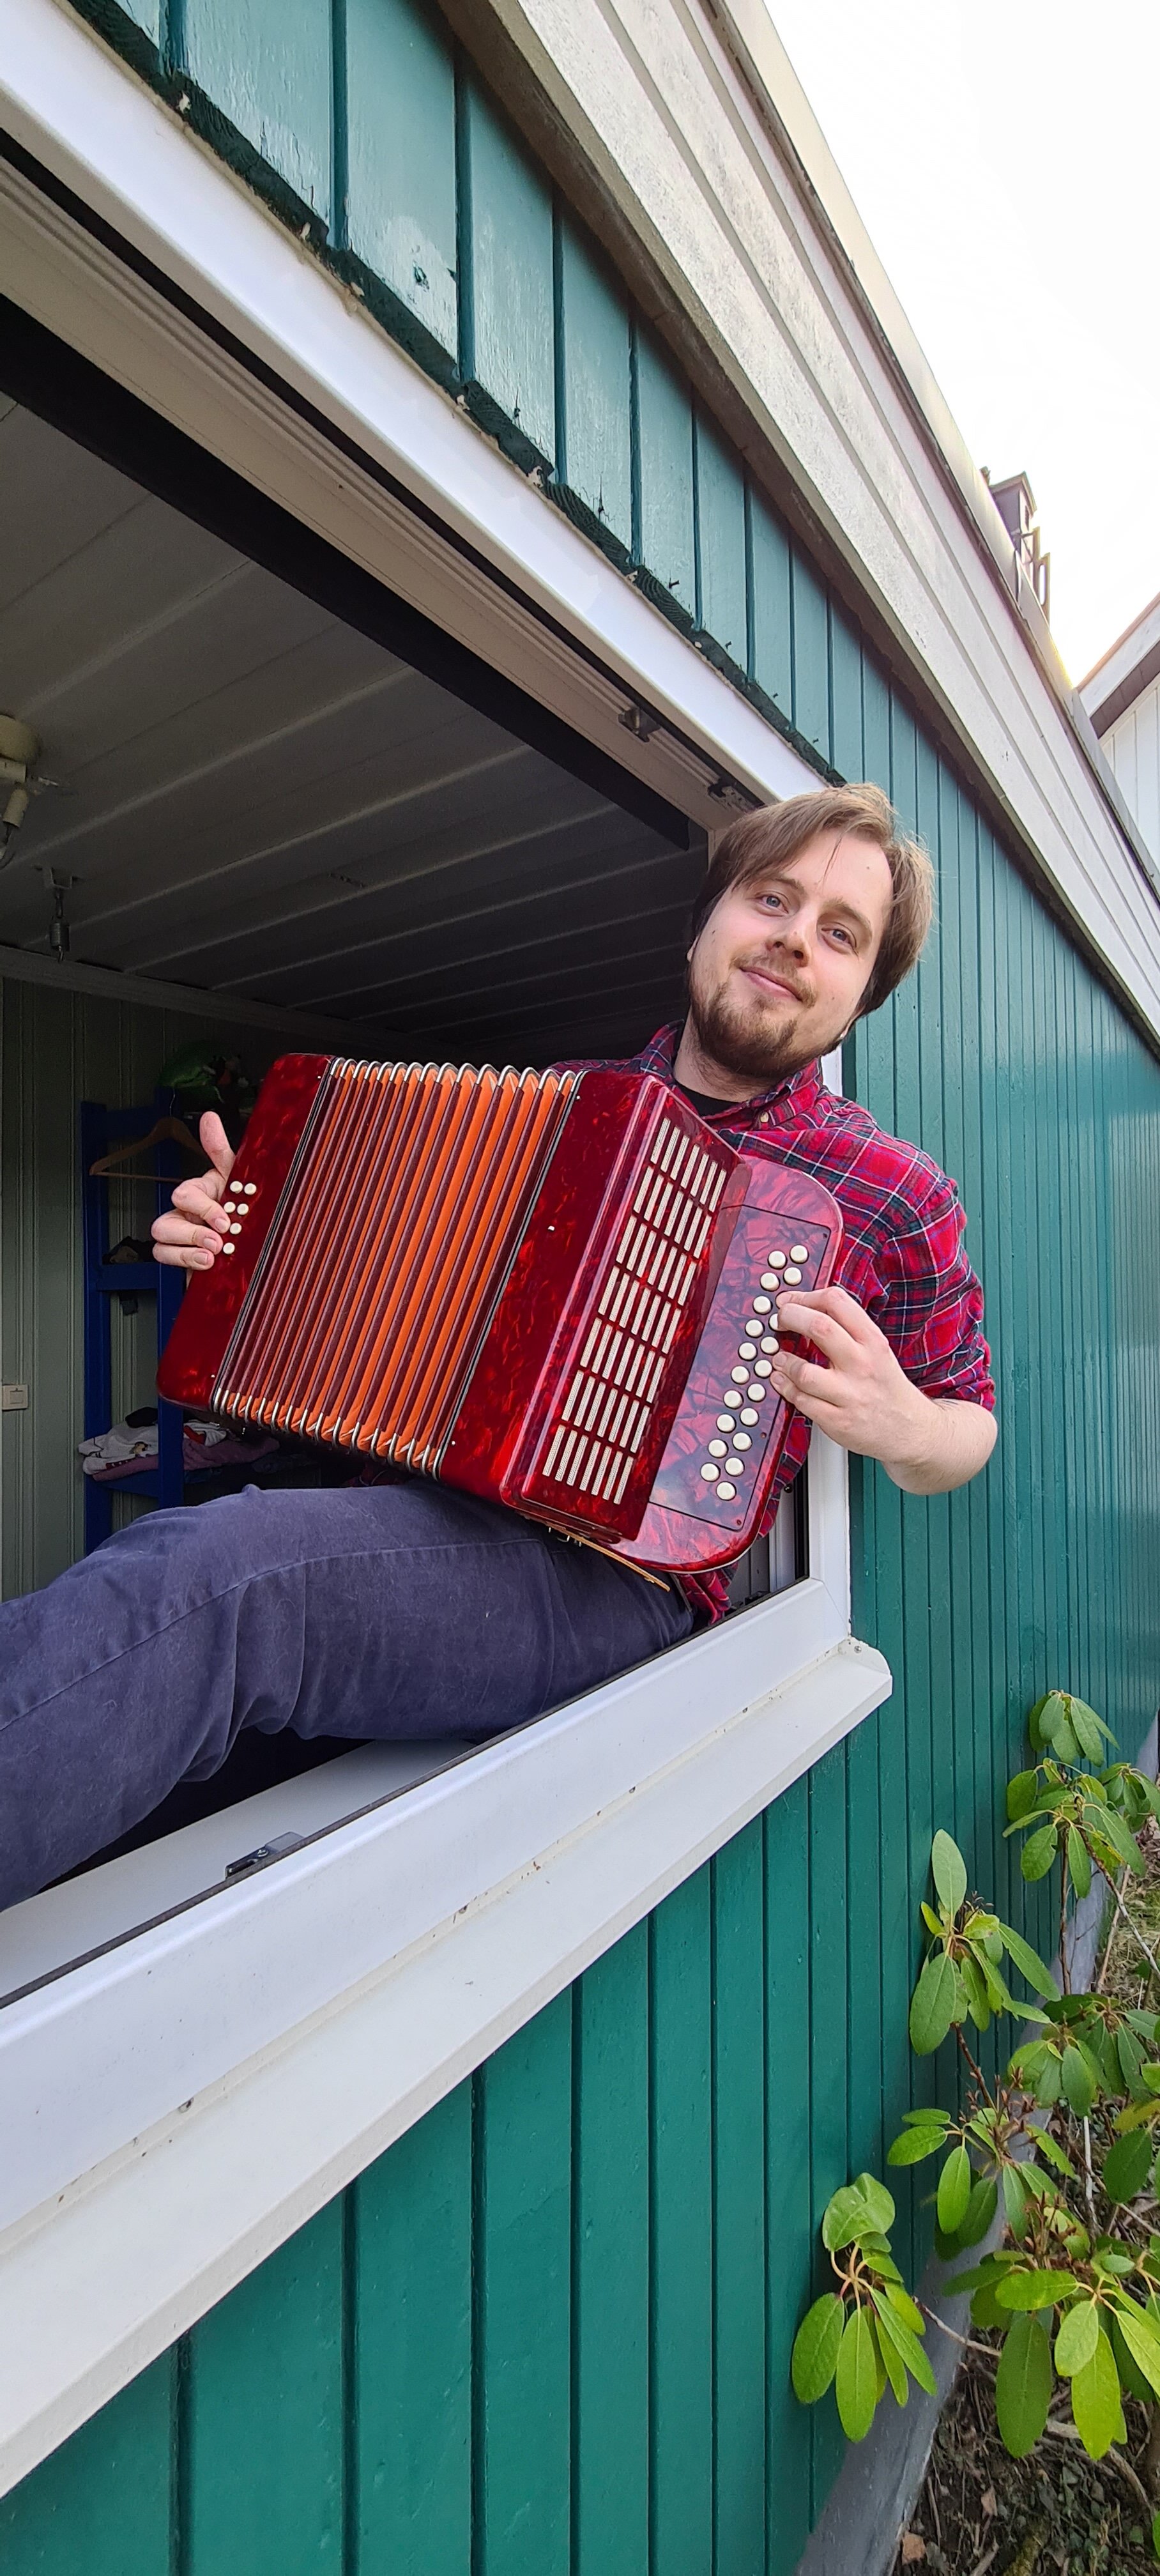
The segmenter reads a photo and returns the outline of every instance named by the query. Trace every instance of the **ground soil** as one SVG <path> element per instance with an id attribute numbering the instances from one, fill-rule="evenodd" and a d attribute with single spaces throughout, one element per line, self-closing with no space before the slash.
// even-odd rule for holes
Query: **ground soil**
<path id="1" fill-rule="evenodd" d="M 995 2431 L 992 2365 L 981 2352 L 967 2351 L 936 2437 L 926 2478 L 895 2562 L 894 2576 L 930 2570 L 933 2576 L 1159 2576 L 1149 2532 L 1150 2515 L 1126 2475 L 1110 2456 L 1097 2466 L 1073 2438 L 1045 2436 L 1029 2459 L 1018 2463 L 1008 2456 Z M 1160 1989 L 1139 1974 L 1139 1954 L 1116 1917 L 1103 1965 L 1102 1984 L 1135 2004 L 1160 2010 Z M 1124 1892 L 1153 1955 L 1160 1956 L 1160 1837 L 1153 1828 L 1145 1837 L 1149 1866 L 1147 1881 Z M 1129 2399 L 1126 2408 L 1128 2440 L 1120 2456 L 1139 2474 L 1147 2427 L 1146 2411 Z M 985 2346 L 995 2340 L 972 2330 L 972 2339 Z"/>

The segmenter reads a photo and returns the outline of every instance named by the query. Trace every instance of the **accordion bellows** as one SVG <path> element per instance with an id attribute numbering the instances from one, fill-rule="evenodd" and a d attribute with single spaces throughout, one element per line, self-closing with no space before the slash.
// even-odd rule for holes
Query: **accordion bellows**
<path id="1" fill-rule="evenodd" d="M 740 1156 L 659 1079 L 610 1068 L 541 1074 L 288 1056 L 265 1078 L 225 1199 L 232 1230 L 212 1271 L 193 1276 L 158 1374 L 161 1394 L 235 1421 L 337 1446 L 439 1479 L 650 1563 L 695 1568 L 740 1554 L 756 1530 L 784 1438 L 785 1411 L 764 1382 L 769 1371 L 752 1336 L 792 1250 L 804 1285 L 828 1277 L 841 1229 L 832 1199 L 807 1177 Z M 772 1242 L 771 1214 L 782 1212 L 786 1246 Z"/>

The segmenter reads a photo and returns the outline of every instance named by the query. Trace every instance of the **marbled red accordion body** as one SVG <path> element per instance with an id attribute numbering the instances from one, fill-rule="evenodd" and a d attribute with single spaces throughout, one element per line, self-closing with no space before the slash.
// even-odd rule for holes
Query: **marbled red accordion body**
<path id="1" fill-rule="evenodd" d="M 783 1274 L 824 1285 L 837 1252 L 842 1222 L 830 1194 L 806 1176 L 740 1155 L 707 1128 L 684 1098 L 655 1077 L 612 1069 L 542 1074 L 287 1056 L 266 1077 L 226 1194 L 232 1230 L 212 1271 L 192 1278 L 158 1375 L 169 1399 L 396 1463 L 619 1550 L 639 1563 L 692 1570 L 730 1561 L 757 1533 L 784 1437 L 787 1411 L 769 1389 L 761 1342 Z"/>

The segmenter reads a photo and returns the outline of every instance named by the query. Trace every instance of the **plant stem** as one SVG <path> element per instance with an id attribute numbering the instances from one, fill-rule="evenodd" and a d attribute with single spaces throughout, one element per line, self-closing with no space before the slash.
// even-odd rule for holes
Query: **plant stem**
<path id="1" fill-rule="evenodd" d="M 1102 1992 L 1109 1966 L 1116 1927 L 1114 1918 L 1105 1945 L 1102 1959 L 1093 1992 Z M 1118 1884 L 1121 1894 L 1126 1882 L 1128 1874 L 1126 1864 L 1120 1874 Z M 1117 1891 L 1116 1887 L 1109 1881 L 1109 1887 L 1114 1899 Z"/>
<path id="2" fill-rule="evenodd" d="M 992 2094 L 981 2069 L 971 2052 L 963 2036 L 961 2027 L 956 2024 L 956 2036 L 959 2047 L 980 2089 L 990 2108 L 994 2111 L 997 2107 Z"/>
<path id="3" fill-rule="evenodd" d="M 1067 1897 L 1068 1879 L 1067 1856 L 1068 1843 L 1065 1834 L 1061 1869 L 1059 1950 L 1062 1991 L 1065 1996 L 1071 1991 L 1067 1938 Z"/>
<path id="4" fill-rule="evenodd" d="M 1114 1902 L 1119 1912 L 1123 1917 L 1136 1944 L 1147 1960 L 1154 1977 L 1160 1985 L 1160 1965 L 1133 1920 L 1116 1885 L 1109 1881 Z"/>
<path id="5" fill-rule="evenodd" d="M 930 2307 L 925 2302 L 917 2301 L 923 2314 L 950 2339 L 955 2341 L 961 2348 L 975 2353 L 990 2362 L 993 2367 L 997 2367 L 998 2355 L 993 2349 L 971 2338 L 962 2336 L 953 2329 Z"/>
<path id="6" fill-rule="evenodd" d="M 1095 2203 L 1091 2145 L 1090 2120 L 1084 2116 L 1083 2124 L 1085 2192 L 1091 2224 L 1091 2233 L 1094 2240 L 1098 2232 Z"/>
<path id="7" fill-rule="evenodd" d="M 1149 2408 L 1149 2425 L 1143 2460 L 1144 2474 L 1153 2507 L 1160 2501 L 1160 2407 L 1154 2405 Z"/>

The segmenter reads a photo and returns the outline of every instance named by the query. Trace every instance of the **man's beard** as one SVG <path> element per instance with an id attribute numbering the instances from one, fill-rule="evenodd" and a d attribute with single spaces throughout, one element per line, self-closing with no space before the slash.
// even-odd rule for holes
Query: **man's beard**
<path id="1" fill-rule="evenodd" d="M 707 994 L 698 994 L 692 976 L 688 980 L 689 1012 L 702 1052 L 730 1074 L 771 1087 L 815 1059 L 817 1044 L 804 1046 L 793 1028 L 775 1027 L 756 1002 L 747 1010 L 739 1003 L 730 1001 L 726 980 Z"/>

